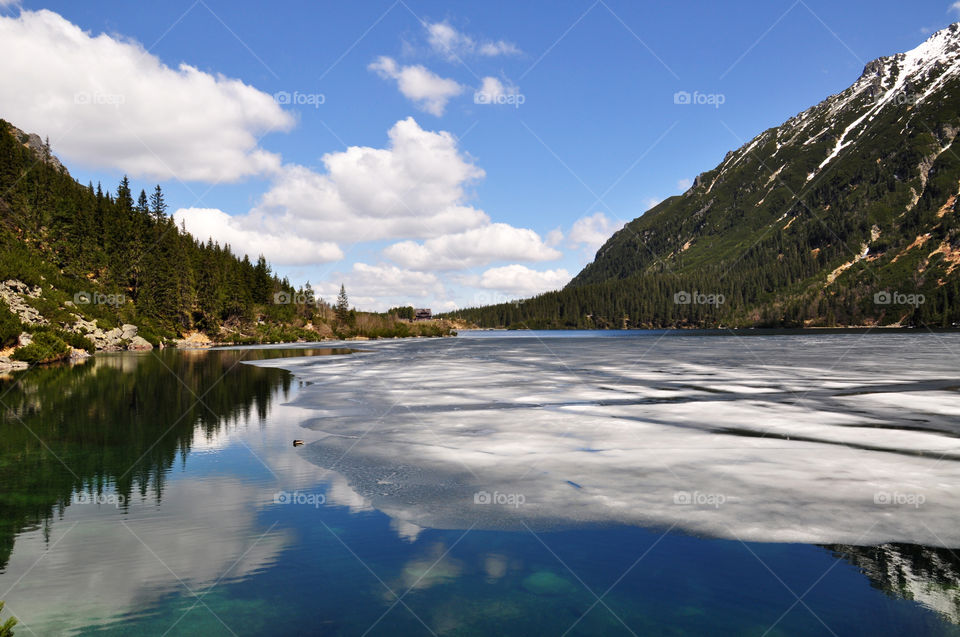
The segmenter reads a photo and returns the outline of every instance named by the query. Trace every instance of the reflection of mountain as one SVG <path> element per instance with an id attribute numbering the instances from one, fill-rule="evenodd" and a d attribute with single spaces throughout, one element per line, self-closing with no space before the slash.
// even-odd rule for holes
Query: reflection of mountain
<path id="1" fill-rule="evenodd" d="M 291 376 L 238 363 L 242 361 L 314 353 L 304 349 L 293 351 L 264 350 L 183 352 L 161 351 L 148 354 L 99 355 L 79 367 L 36 368 L 0 383 L 0 485 L 0 569 L 9 561 L 15 536 L 23 530 L 50 523 L 56 511 L 62 512 L 75 491 L 115 491 L 129 502 L 135 493 L 158 500 L 163 496 L 165 473 L 191 450 L 195 433 L 213 439 L 224 422 L 264 418 L 277 390 L 289 391 Z"/>
<path id="2" fill-rule="evenodd" d="M 960 557 L 954 550 L 907 544 L 885 544 L 879 546 L 867 547 L 832 545 L 826 547 L 837 557 L 843 558 L 858 568 L 869 578 L 871 585 L 894 597 L 912 600 L 939 613 L 953 623 L 960 624 Z"/>

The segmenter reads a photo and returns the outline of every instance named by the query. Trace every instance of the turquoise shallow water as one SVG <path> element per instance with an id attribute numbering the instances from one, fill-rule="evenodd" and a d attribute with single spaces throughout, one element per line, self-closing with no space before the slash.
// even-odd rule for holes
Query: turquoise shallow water
<path id="1" fill-rule="evenodd" d="M 358 487 L 364 478 L 360 459 L 343 473 L 320 461 L 313 444 L 293 448 L 293 438 L 312 438 L 317 411 L 299 398 L 328 391 L 314 377 L 308 385 L 285 370 L 242 364 L 253 359 L 330 354 L 325 350 L 303 347 L 100 355 L 82 365 L 33 370 L 3 381 L 0 391 L 0 597 L 22 622 L 16 634 L 203 635 L 325 634 L 448 635 L 648 634 L 653 635 L 953 635 L 958 634 L 960 561 L 950 549 L 902 543 L 867 546 L 757 542 L 712 538 L 663 525 L 648 527 L 610 522 L 492 529 L 483 506 L 443 526 L 417 525 L 394 511 L 409 495 L 401 489 L 387 507 Z M 403 412 L 392 411 L 370 421 L 403 425 Z M 411 482 L 421 476 L 412 457 L 400 459 Z M 373 479 L 387 498 L 397 480 Z M 405 503 L 414 510 L 431 499 L 418 490 L 420 500 Z M 330 419 L 347 408 L 331 400 Z"/>

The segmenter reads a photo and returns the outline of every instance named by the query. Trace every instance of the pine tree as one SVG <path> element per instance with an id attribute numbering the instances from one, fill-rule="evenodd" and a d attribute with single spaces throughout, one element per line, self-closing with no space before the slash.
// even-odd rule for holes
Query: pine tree
<path id="1" fill-rule="evenodd" d="M 161 221 L 165 216 L 167 208 L 162 190 L 159 184 L 158 184 L 150 198 L 150 211 L 156 221 Z"/>
<path id="2" fill-rule="evenodd" d="M 348 322 L 349 316 L 349 304 L 347 295 L 343 284 L 341 284 L 341 288 L 337 298 L 335 310 L 337 320 L 342 324 Z"/>

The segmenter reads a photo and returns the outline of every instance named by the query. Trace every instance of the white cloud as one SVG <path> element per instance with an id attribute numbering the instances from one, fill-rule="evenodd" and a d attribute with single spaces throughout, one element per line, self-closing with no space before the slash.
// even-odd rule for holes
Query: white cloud
<path id="1" fill-rule="evenodd" d="M 490 76 L 482 78 L 481 85 L 474 94 L 474 102 L 477 104 L 502 104 L 512 102 L 506 98 L 519 95 L 519 88 L 510 83 L 504 84 L 500 79 Z"/>
<path id="2" fill-rule="evenodd" d="M 436 274 L 402 269 L 393 265 L 385 264 L 372 265 L 359 262 L 353 264 L 351 271 L 341 276 L 348 289 L 356 290 L 367 296 L 379 299 L 396 299 L 400 301 L 412 299 L 424 299 L 445 294 L 443 285 Z"/>
<path id="3" fill-rule="evenodd" d="M 430 239 L 422 243 L 407 241 L 394 244 L 383 250 L 386 257 L 407 268 L 422 271 L 457 270 L 480 266 L 499 261 L 545 261 L 560 258 L 561 253 L 545 244 L 534 230 L 517 228 L 503 223 L 495 223 L 486 226 Z"/>
<path id="4" fill-rule="evenodd" d="M 660 204 L 664 199 L 657 198 L 653 198 L 649 198 L 644 201 L 645 206 L 647 211 Z"/>
<path id="5" fill-rule="evenodd" d="M 218 209 L 189 208 L 176 210 L 174 219 L 178 225 L 182 222 L 193 236 L 205 242 L 209 237 L 222 245 L 229 244 L 236 255 L 248 254 L 252 260 L 263 254 L 273 265 L 300 265 L 332 262 L 343 258 L 343 253 L 336 244 L 328 241 L 314 241 L 289 232 L 278 233 L 276 225 L 260 225 L 253 223 L 254 219 L 250 217 L 233 217 Z"/>
<path id="6" fill-rule="evenodd" d="M 555 247 L 559 245 L 563 240 L 564 236 L 562 230 L 559 228 L 555 228 L 547 233 L 544 241 L 547 245 L 551 247 Z"/>
<path id="7" fill-rule="evenodd" d="M 564 269 L 538 271 L 519 264 L 514 264 L 506 266 L 488 269 L 480 276 L 479 287 L 498 291 L 507 294 L 513 294 L 523 296 L 530 296 L 552 290 L 560 289 L 571 280 L 571 275 Z"/>
<path id="8" fill-rule="evenodd" d="M 574 248 L 583 247 L 593 252 L 600 248 L 612 234 L 624 226 L 624 222 L 611 220 L 603 212 L 597 212 L 592 215 L 577 220 L 573 225 L 567 237 L 569 246 Z"/>
<path id="9" fill-rule="evenodd" d="M 477 50 L 480 55 L 486 56 L 517 55 L 522 51 L 512 43 L 501 40 L 494 42 L 486 42 L 481 44 Z"/>
<path id="10" fill-rule="evenodd" d="M 370 70 L 374 71 L 382 78 L 395 80 L 401 93 L 416 104 L 421 109 L 436 116 L 443 116 L 448 100 L 464 92 L 464 87 L 454 80 L 441 77 L 421 65 L 399 66 L 395 60 L 386 56 L 382 56 L 368 66 Z"/>
<path id="11" fill-rule="evenodd" d="M 12 7 L 16 7 L 21 4 L 22 0 L 0 0 L 0 8 Z"/>
<path id="12" fill-rule="evenodd" d="M 258 140 L 265 132 L 289 130 L 295 122 L 270 96 L 238 80 L 206 73 L 184 63 L 174 70 L 143 49 L 139 43 L 102 34 L 94 37 L 50 10 L 22 11 L 18 17 L 0 17 L 0 102 L 3 106 L 3 117 L 27 131 L 50 137 L 54 149 L 61 157 L 90 167 L 121 170 L 138 177 L 203 181 L 231 181 L 277 171 L 281 158 L 258 147 Z"/>
<path id="13" fill-rule="evenodd" d="M 484 171 L 475 165 L 470 157 L 460 152 L 455 137 L 444 131 L 435 132 L 422 129 L 412 117 L 396 122 L 390 130 L 388 148 L 354 146 L 340 152 L 329 153 L 322 158 L 326 171 L 321 173 L 302 166 L 285 167 L 249 215 L 252 219 L 247 225 L 285 228 L 293 234 L 317 241 L 366 241 L 382 239 L 427 238 L 484 226 L 491 220 L 483 211 L 466 205 L 467 187 L 484 176 Z"/>
<path id="14" fill-rule="evenodd" d="M 948 7 L 948 12 L 952 12 L 960 14 L 960 1 L 951 4 L 949 8 Z"/>
<path id="15" fill-rule="evenodd" d="M 677 181 L 677 189 L 681 192 L 686 192 L 692 185 L 692 180 L 688 178 L 684 178 Z"/>
<path id="16" fill-rule="evenodd" d="M 338 293 L 341 283 L 345 286 L 351 305 L 365 310 L 384 311 L 389 308 L 404 305 L 413 305 L 425 307 L 439 306 L 438 299 L 449 296 L 438 275 L 433 273 L 405 270 L 389 264 L 371 265 L 357 261 L 348 271 L 331 273 L 324 281 L 314 284 L 314 290 L 324 299 L 334 299 Z"/>
<path id="17" fill-rule="evenodd" d="M 512 43 L 503 40 L 478 42 L 472 37 L 457 30 L 446 22 L 427 23 L 428 41 L 432 49 L 436 52 L 451 60 L 455 60 L 472 55 L 491 57 L 520 54 L 521 50 Z"/>

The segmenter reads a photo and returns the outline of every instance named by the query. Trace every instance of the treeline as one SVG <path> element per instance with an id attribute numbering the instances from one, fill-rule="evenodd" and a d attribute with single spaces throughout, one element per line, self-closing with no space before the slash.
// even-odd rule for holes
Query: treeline
<path id="1" fill-rule="evenodd" d="M 102 295 L 120 310 L 129 300 L 136 315 L 149 320 L 164 331 L 196 329 L 213 330 L 229 319 L 244 316 L 256 304 L 270 304 L 274 293 L 285 289 L 295 293 L 289 283 L 274 277 L 262 256 L 256 264 L 234 254 L 228 245 L 199 241 L 177 226 L 168 214 L 161 186 L 154 187 L 149 195 L 142 189 L 137 196 L 125 176 L 114 192 L 105 192 L 100 184 L 82 186 L 50 160 L 49 145 L 40 158 L 17 139 L 8 123 L 0 119 L 0 241 L 9 257 L 2 262 L 6 275 L 37 286 L 47 277 L 35 259 L 25 256 L 23 247 L 36 248 L 66 278 L 89 281 L 91 289 L 77 292 Z"/>
<path id="2" fill-rule="evenodd" d="M 155 344 L 193 330 L 241 343 L 305 340 L 321 337 L 430 335 L 427 328 L 398 327 L 398 319 L 387 314 L 368 316 L 343 308 L 346 292 L 337 307 L 317 297 L 308 284 L 298 289 L 275 275 L 262 255 L 254 264 L 246 255 L 235 255 L 230 246 L 197 240 L 167 214 L 167 205 L 160 185 L 138 193 L 125 176 L 114 191 L 107 191 L 99 184 L 79 185 L 55 159 L 47 143 L 39 152 L 26 146 L 15 127 L 0 119 L 0 280 L 15 279 L 43 288 L 43 298 L 32 301 L 46 318 L 61 324 L 72 322 L 74 312 L 98 320 L 99 327 L 108 328 L 124 322 L 140 326 L 140 335 Z"/>

